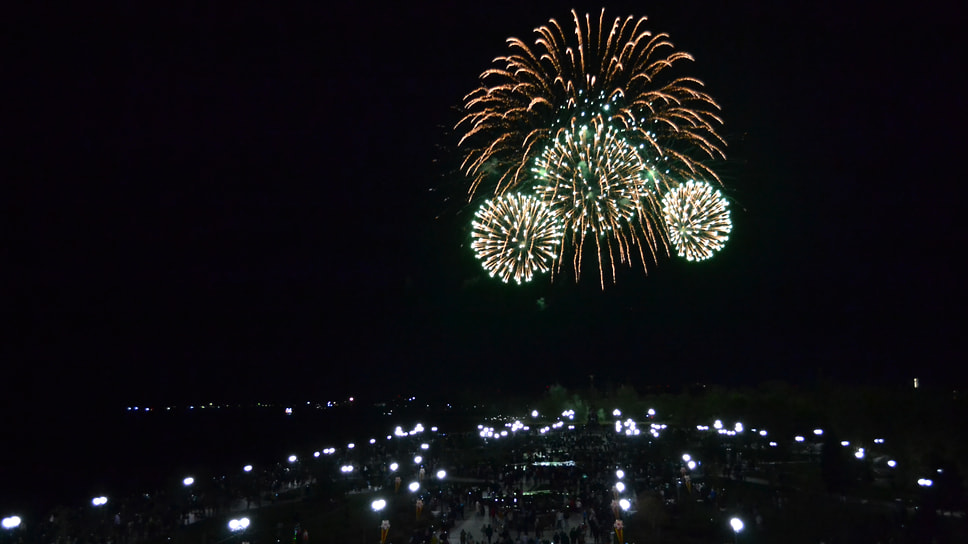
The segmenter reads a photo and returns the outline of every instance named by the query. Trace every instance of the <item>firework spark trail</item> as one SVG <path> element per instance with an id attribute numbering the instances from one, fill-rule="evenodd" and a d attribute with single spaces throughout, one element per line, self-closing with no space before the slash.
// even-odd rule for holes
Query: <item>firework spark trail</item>
<path id="1" fill-rule="evenodd" d="M 495 58 L 492 66 L 481 74 L 481 85 L 463 98 L 463 117 L 455 127 L 462 135 L 457 145 L 463 152 L 461 169 L 470 180 L 469 201 L 482 191 L 498 196 L 515 193 L 514 206 L 528 193 L 543 201 L 560 225 L 560 242 L 555 245 L 552 280 L 570 251 L 576 282 L 580 276 L 587 237 L 593 237 L 602 288 L 608 267 L 615 282 L 617 261 L 631 265 L 636 251 L 647 272 L 647 260 L 655 261 L 659 252 L 669 253 L 669 241 L 689 260 L 702 260 L 721 248 L 726 235 L 716 228 L 684 227 L 681 222 L 719 213 L 711 203 L 704 208 L 664 212 L 660 197 L 686 188 L 682 180 L 703 179 L 721 183 L 709 162 L 724 158 L 725 141 L 716 131 L 722 123 L 718 105 L 697 78 L 675 75 L 672 69 L 694 59 L 688 53 L 676 51 L 667 34 L 654 34 L 646 28 L 646 18 L 630 16 L 607 21 L 603 9 L 597 18 L 571 10 L 571 25 L 553 19 L 536 29 L 533 45 L 514 37 L 507 39 L 508 54 Z M 527 253 L 512 257 L 510 246 L 492 233 L 490 242 L 475 220 L 476 250 L 489 272 L 505 280 L 529 281 L 534 270 L 544 271 Z M 508 208 L 510 201 L 490 201 L 477 213 L 508 217 L 527 212 Z M 675 234 L 666 222 L 677 221 Z"/>
<path id="2" fill-rule="evenodd" d="M 664 217 L 671 243 L 676 248 L 678 256 L 683 257 L 690 261 L 698 261 L 707 259 L 724 246 L 732 229 L 732 225 L 726 199 L 708 183 L 690 180 L 670 191 L 663 197 L 662 202 Z"/>
<path id="3" fill-rule="evenodd" d="M 511 194 L 486 201 L 475 214 L 476 219 L 472 223 L 472 247 L 483 266 L 492 277 L 497 276 L 506 283 L 512 279 L 519 284 L 531 281 L 535 272 L 546 272 L 550 270 L 558 253 L 562 234 L 561 223 L 544 203 L 532 196 Z"/>
<path id="4" fill-rule="evenodd" d="M 702 81 L 689 77 L 664 78 L 665 71 L 682 62 L 692 60 L 689 54 L 675 51 L 666 34 L 654 35 L 644 28 L 646 18 L 616 18 L 605 35 L 604 9 L 596 23 L 587 14 L 584 21 L 572 10 L 574 29 L 569 33 L 554 19 L 537 29 L 533 49 L 520 39 L 508 38 L 510 54 L 495 58 L 495 66 L 481 75 L 482 86 L 464 97 L 464 116 L 456 126 L 465 131 L 458 145 L 466 149 L 461 167 L 471 179 L 470 197 L 484 186 L 497 194 L 516 189 L 526 177 L 526 166 L 537 154 L 546 141 L 554 137 L 554 124 L 581 113 L 582 108 L 597 106 L 596 101 L 620 102 L 607 120 L 629 132 L 625 137 L 647 141 L 659 156 L 669 156 L 667 148 L 695 148 L 700 156 L 674 154 L 668 170 L 683 179 L 700 177 L 719 180 L 703 160 L 723 157 L 724 140 L 715 132 L 722 120 L 713 112 L 720 107 L 709 95 L 701 91 Z"/>
<path id="5" fill-rule="evenodd" d="M 649 168 L 635 147 L 597 116 L 581 126 L 573 123 L 570 129 L 559 131 L 558 137 L 536 158 L 532 169 L 535 194 L 546 203 L 561 221 L 566 233 L 576 247 L 573 261 L 576 279 L 580 277 L 582 251 L 586 237 L 595 237 L 600 279 L 604 287 L 605 265 L 607 259 L 614 282 L 616 255 L 620 262 L 631 264 L 631 246 L 638 246 L 643 268 L 647 266 L 642 246 L 655 247 L 654 234 L 663 230 L 653 227 L 653 210 L 657 209 Z M 565 253 L 564 247 L 559 257 L 559 269 Z M 608 255 L 602 252 L 603 245 Z"/>

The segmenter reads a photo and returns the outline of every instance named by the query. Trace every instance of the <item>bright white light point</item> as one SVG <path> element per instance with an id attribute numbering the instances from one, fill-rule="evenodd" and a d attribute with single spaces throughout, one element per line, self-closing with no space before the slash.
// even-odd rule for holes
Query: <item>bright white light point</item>
<path id="1" fill-rule="evenodd" d="M 926 479 L 922 478 L 917 481 L 918 485 L 924 487 L 929 487 L 933 485 L 933 481 L 929 479 Z"/>
<path id="2" fill-rule="evenodd" d="M 857 459 L 863 459 L 864 457 L 864 451 L 862 450 L 857 450 L 854 455 Z"/>
<path id="3" fill-rule="evenodd" d="M 630 508 L 631 504 L 629 500 L 624 498 L 619 501 L 620 506 L 623 511 L 627 511 Z"/>
<path id="4" fill-rule="evenodd" d="M 805 440 L 803 436 L 798 436 L 800 435 L 796 436 L 794 438 L 796 442 L 802 442 Z"/>
<path id="5" fill-rule="evenodd" d="M 251 472 L 253 468 L 253 466 L 251 465 L 246 465 L 243 467 L 243 471 L 246 472 Z"/>
<path id="6" fill-rule="evenodd" d="M 96 497 L 91 500 L 93 506 L 99 506 L 103 505 L 107 503 L 107 497 L 101 496 L 100 497 Z"/>
<path id="7" fill-rule="evenodd" d="M 185 477 L 183 481 L 183 485 L 185 486 L 189 486 L 193 484 L 194 482 L 194 478 L 192 477 Z"/>
<path id="8" fill-rule="evenodd" d="M 772 441 L 769 443 L 770 447 L 777 447 L 777 443 Z"/>
<path id="9" fill-rule="evenodd" d="M 687 462 L 687 466 L 690 470 L 694 470 L 695 469 L 697 465 L 695 461 L 691 460 Z"/>
<path id="10" fill-rule="evenodd" d="M 313 454 L 314 457 L 318 458 L 320 456 L 320 452 L 319 451 L 315 451 Z"/>
<path id="11" fill-rule="evenodd" d="M 682 457 L 683 461 L 686 462 L 690 461 L 691 460 L 691 456 L 688 454 L 683 454 Z"/>
<path id="12" fill-rule="evenodd" d="M 715 429 L 722 429 L 723 425 L 721 421 L 721 420 L 716 419 L 713 425 Z"/>
<path id="13" fill-rule="evenodd" d="M 292 463 L 296 462 L 297 458 L 297 456 L 295 455 L 290 455 L 288 458 L 288 462 L 291 463 Z"/>
<path id="14" fill-rule="evenodd" d="M 732 518 L 730 521 L 730 525 L 736 534 L 744 529 L 744 524 L 742 520 L 738 518 Z"/>
<path id="15" fill-rule="evenodd" d="M 414 463 L 418 463 L 417 464 L 421 463 L 423 459 L 421 455 L 420 457 L 419 455 L 414 457 Z"/>
<path id="16" fill-rule="evenodd" d="M 22 519 L 18 516 L 12 516 L 3 518 L 2 523 L 2 527 L 5 529 L 12 529 L 18 527 L 21 523 Z"/>
<path id="17" fill-rule="evenodd" d="M 437 471 L 436 475 L 438 479 L 444 479 L 446 476 L 446 471 L 444 470 L 441 470 Z"/>
<path id="18" fill-rule="evenodd" d="M 889 460 L 887 463 L 888 466 L 892 468 L 896 467 L 896 461 L 894 460 Z"/>
<path id="19" fill-rule="evenodd" d="M 391 463 L 389 467 L 391 471 L 397 471 L 399 467 L 398 463 L 394 462 L 392 463 Z"/>
<path id="20" fill-rule="evenodd" d="M 355 448 L 355 443 L 348 443 L 347 447 L 348 449 L 352 449 Z"/>
<path id="21" fill-rule="evenodd" d="M 821 429 L 814 429 L 813 432 L 813 434 L 819 436 L 823 434 L 823 430 Z"/>
<path id="22" fill-rule="evenodd" d="M 845 447 L 849 446 L 849 441 L 843 441 L 839 444 L 841 444 L 841 446 Z"/>
<path id="23" fill-rule="evenodd" d="M 417 482 L 413 482 L 408 485 L 408 489 L 412 492 L 416 492 L 420 487 L 420 484 Z"/>
<path id="24" fill-rule="evenodd" d="M 734 427 L 734 431 L 738 433 L 739 433 L 743 432 L 744 428 L 742 423 L 738 422 L 737 422 Z"/>
<path id="25" fill-rule="evenodd" d="M 765 430 L 760 430 L 759 433 L 760 436 L 767 436 L 767 431 Z"/>
<path id="26" fill-rule="evenodd" d="M 375 444 L 376 440 L 372 438 L 371 438 L 369 442 L 371 444 Z"/>
<path id="27" fill-rule="evenodd" d="M 622 482 L 617 482 L 615 485 L 616 490 L 620 493 L 624 492 L 626 488 L 625 484 Z"/>
<path id="28" fill-rule="evenodd" d="M 621 411 L 617 408 L 613 410 L 612 415 L 616 417 L 620 417 L 621 415 Z"/>
<path id="29" fill-rule="evenodd" d="M 620 479 L 624 478 L 625 474 L 623 470 L 619 469 L 617 470 L 616 471 L 616 476 L 619 480 Z"/>
<path id="30" fill-rule="evenodd" d="M 386 501 L 382 499 L 376 499 L 378 500 L 374 500 L 371 504 L 371 508 L 375 511 L 379 511 L 386 507 Z"/>
<path id="31" fill-rule="evenodd" d="M 421 449 L 424 450 L 428 450 L 429 448 L 429 444 L 425 443 L 422 443 L 420 446 Z"/>
<path id="32" fill-rule="evenodd" d="M 228 522 L 228 526 L 230 530 L 234 532 L 243 530 L 249 527 L 250 523 L 249 518 L 243 518 L 239 519 L 233 519 Z"/>

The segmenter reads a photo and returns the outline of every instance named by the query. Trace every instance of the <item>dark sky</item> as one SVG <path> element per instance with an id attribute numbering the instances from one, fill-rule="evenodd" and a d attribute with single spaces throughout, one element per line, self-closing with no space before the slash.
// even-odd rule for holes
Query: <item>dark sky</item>
<path id="1" fill-rule="evenodd" d="M 702 80 L 721 105 L 729 160 L 720 167 L 732 203 L 734 230 L 726 250 L 705 264 L 663 258 L 646 276 L 638 269 L 626 271 L 602 292 L 594 275 L 512 288 L 486 277 L 467 246 L 473 206 L 463 205 L 467 183 L 454 171 L 456 106 L 512 35 L 527 39 L 552 16 L 568 21 L 570 5 L 553 2 L 454 2 L 340 5 L 245 3 L 217 10 L 183 2 L 32 14 L 8 32 L 13 122 L 6 127 L 14 157 L 7 172 L 10 246 L 4 398 L 21 401 L 181 402 L 211 399 L 316 398 L 355 393 L 480 389 L 534 391 L 553 381 L 580 386 L 594 373 L 598 383 L 755 383 L 768 379 L 812 381 L 820 374 L 847 380 L 895 383 L 917 376 L 939 383 L 965 383 L 961 321 L 966 292 L 957 263 L 964 248 L 965 59 L 959 8 L 925 1 L 891 8 L 860 2 L 821 2 L 775 7 L 773 2 L 651 2 L 608 5 L 606 15 L 649 15 L 651 27 L 697 58 L 687 71 Z"/>

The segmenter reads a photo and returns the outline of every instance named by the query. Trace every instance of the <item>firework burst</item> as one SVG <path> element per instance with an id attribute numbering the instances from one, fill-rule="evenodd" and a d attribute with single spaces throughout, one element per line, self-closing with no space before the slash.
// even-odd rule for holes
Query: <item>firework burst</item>
<path id="1" fill-rule="evenodd" d="M 533 47 L 518 38 L 508 38 L 509 54 L 495 58 L 493 67 L 481 74 L 481 86 L 464 97 L 464 116 L 456 127 L 464 132 L 458 146 L 465 148 L 462 169 L 471 180 L 470 196 L 483 186 L 498 195 L 514 189 L 527 178 L 527 167 L 561 128 L 567 128 L 575 120 L 598 115 L 621 131 L 625 137 L 649 148 L 649 153 L 667 163 L 660 173 L 681 179 L 696 177 L 719 179 L 703 161 L 723 157 L 724 140 L 714 130 L 722 121 L 715 113 L 719 105 L 702 90 L 702 82 L 691 77 L 672 77 L 670 68 L 693 58 L 687 53 L 674 50 L 666 34 L 653 34 L 645 28 L 646 18 L 617 18 L 608 24 L 602 11 L 597 20 L 586 14 L 583 18 L 572 10 L 573 26 L 564 27 L 555 18 L 537 29 Z"/>
<path id="2" fill-rule="evenodd" d="M 732 229 L 732 225 L 726 199 L 708 183 L 690 180 L 668 192 L 662 199 L 662 207 L 669 238 L 678 255 L 690 261 L 698 261 L 707 259 L 724 246 Z"/>
<path id="3" fill-rule="evenodd" d="M 646 267 L 645 247 L 654 261 L 657 238 L 663 231 L 661 227 L 653 228 L 653 215 L 657 208 L 652 187 L 655 183 L 651 176 L 654 170 L 642 158 L 638 150 L 599 117 L 594 117 L 589 124 L 572 124 L 569 130 L 560 130 L 557 137 L 535 160 L 532 170 L 535 194 L 545 202 L 559 219 L 574 245 L 574 267 L 577 280 L 580 275 L 582 255 L 586 239 L 593 238 L 597 255 L 600 280 L 604 286 L 605 267 L 610 265 L 613 282 L 615 280 L 615 260 L 630 263 L 633 247 Z M 563 251 L 559 256 L 559 267 L 563 256 Z"/>
<path id="4" fill-rule="evenodd" d="M 551 212 L 547 205 L 535 198 L 527 195 L 511 194 L 486 201 L 475 214 L 476 219 L 472 223 L 472 247 L 483 266 L 492 277 L 496 276 L 506 283 L 512 279 L 519 284 L 531 281 L 535 272 L 547 272 L 553 264 L 557 255 L 562 235 L 561 223 Z"/>

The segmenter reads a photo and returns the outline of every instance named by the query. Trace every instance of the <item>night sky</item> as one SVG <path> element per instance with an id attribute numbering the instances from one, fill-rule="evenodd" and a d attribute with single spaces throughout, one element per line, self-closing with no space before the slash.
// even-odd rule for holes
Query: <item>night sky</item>
<path id="1" fill-rule="evenodd" d="M 966 59 L 962 36 L 963 8 L 921 2 L 890 8 L 840 2 L 648 2 L 606 5 L 606 16 L 649 15 L 650 25 L 697 59 L 683 71 L 700 79 L 721 105 L 728 159 L 720 167 L 735 227 L 725 250 L 704 264 L 663 257 L 645 276 L 639 268 L 623 270 L 602 292 L 595 273 L 511 287 L 489 278 L 470 252 L 468 183 L 456 170 L 456 107 L 512 35 L 531 41 L 533 28 L 553 17 L 568 22 L 570 7 L 598 12 L 600 4 L 456 1 L 342 5 L 254 3 L 206 9 L 195 2 L 122 4 L 106 11 L 36 12 L 6 33 L 12 62 L 5 79 L 16 92 L 8 135 L 8 276 L 4 306 L 9 315 L 2 396 L 9 402 L 179 403 L 213 400 L 320 399 L 346 395 L 475 390 L 538 391 L 550 382 L 583 387 L 592 373 L 597 383 L 674 384 L 697 382 L 741 385 L 776 379 L 812 384 L 819 377 L 896 385 L 917 376 L 929 384 L 964 384 L 963 254 Z"/>

